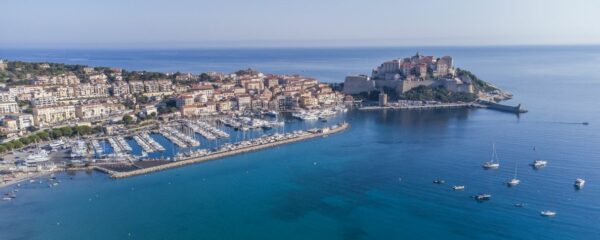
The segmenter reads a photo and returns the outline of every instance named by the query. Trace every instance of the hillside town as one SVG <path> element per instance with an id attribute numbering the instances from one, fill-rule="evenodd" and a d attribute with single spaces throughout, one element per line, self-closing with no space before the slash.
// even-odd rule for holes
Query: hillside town
<path id="1" fill-rule="evenodd" d="M 165 119 L 211 115 L 241 113 L 245 111 L 294 111 L 332 106 L 344 99 L 344 94 L 332 90 L 328 84 L 320 83 L 314 78 L 292 75 L 265 74 L 251 69 L 243 70 L 228 74 L 213 72 L 199 74 L 187 73 L 175 73 L 163 74 L 144 72 L 128 72 L 127 80 L 123 74 L 125 71 L 119 68 L 97 68 L 82 66 L 73 71 L 47 63 L 28 63 L 0 61 L 0 76 L 12 79 L 11 83 L 0 83 L 0 111 L 1 121 L 0 132 L 8 139 L 25 135 L 32 130 L 47 129 L 67 125 L 79 124 L 101 125 L 122 123 L 124 116 L 129 116 L 133 121 L 160 117 Z"/>

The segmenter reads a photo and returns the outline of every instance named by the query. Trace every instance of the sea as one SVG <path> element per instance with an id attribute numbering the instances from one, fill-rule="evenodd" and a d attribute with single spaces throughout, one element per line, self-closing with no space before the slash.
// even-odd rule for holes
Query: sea
<path id="1" fill-rule="evenodd" d="M 363 111 L 352 109 L 326 122 L 303 122 L 288 118 L 284 129 L 272 129 L 270 133 L 330 125 L 344 121 L 351 124 L 350 129 L 338 134 L 150 174 L 116 180 L 98 172 L 73 172 L 56 174 L 61 185 L 48 188 L 46 176 L 33 183 L 26 182 L 2 189 L 2 193 L 18 188 L 16 200 L 0 202 L 0 240 L 39 239 L 358 239 L 600 239 L 600 46 L 502 46 L 494 47 L 308 48 L 133 50 L 90 50 L 0 49 L 0 58 L 36 62 L 44 61 L 169 72 L 233 71 L 252 67 L 262 72 L 296 74 L 314 77 L 325 82 L 343 82 L 345 76 L 352 74 L 368 74 L 383 61 L 410 56 L 418 52 L 425 55 L 452 56 L 457 67 L 463 68 L 515 95 L 506 104 L 521 105 L 530 112 L 520 115 L 483 109 L 392 110 Z M 261 132 L 240 132 L 229 130 L 233 139 L 217 140 L 221 143 L 260 136 Z M 499 170 L 483 170 L 481 165 L 491 159 L 494 144 L 500 164 Z M 528 165 L 536 159 L 548 160 L 547 167 L 536 170 Z M 479 193 L 492 194 L 490 201 L 478 202 L 471 197 Z M 587 182 L 582 190 L 576 190 L 573 185 L 576 178 L 584 178 Z M 505 183 L 516 175 L 522 182 L 510 188 Z M 541 210 L 556 210 L 556 217 L 541 217 Z M 220 143 L 203 141 L 201 148 L 212 147 Z M 452 191 L 452 185 L 465 185 L 465 191 Z M 433 184 L 436 179 L 445 179 L 445 184 Z M 153 136 L 165 145 L 168 140 Z"/>

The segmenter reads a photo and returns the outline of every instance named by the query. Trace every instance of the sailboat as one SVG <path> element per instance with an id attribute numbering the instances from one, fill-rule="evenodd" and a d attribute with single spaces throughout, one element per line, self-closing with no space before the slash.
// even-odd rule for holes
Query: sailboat
<path id="1" fill-rule="evenodd" d="M 518 185 L 520 182 L 520 181 L 517 177 L 518 164 L 516 163 L 518 163 L 516 160 L 515 165 L 515 170 L 514 177 L 508 182 L 507 183 L 508 186 L 511 187 Z"/>
<path id="2" fill-rule="evenodd" d="M 482 165 L 483 168 L 487 170 L 488 169 L 498 169 L 500 165 L 498 159 L 495 147 L 495 144 L 493 144 L 493 146 L 492 157 L 490 161 L 486 162 Z"/>

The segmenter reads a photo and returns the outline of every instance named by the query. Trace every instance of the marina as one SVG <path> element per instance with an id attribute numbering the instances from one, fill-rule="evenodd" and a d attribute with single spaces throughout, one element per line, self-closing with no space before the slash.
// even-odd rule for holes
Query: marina
<path id="1" fill-rule="evenodd" d="M 260 138 L 231 145 L 224 145 L 214 151 L 208 152 L 205 151 L 193 153 L 186 157 L 179 157 L 175 159 L 175 161 L 159 165 L 122 172 L 113 170 L 100 166 L 94 166 L 97 170 L 108 173 L 112 178 L 122 178 L 134 176 L 181 166 L 225 157 L 243 153 L 251 151 L 255 151 L 284 144 L 311 139 L 312 138 L 326 136 L 330 134 L 334 134 L 342 131 L 350 126 L 346 123 L 342 123 L 342 124 L 324 128 L 305 131 L 297 131 L 292 133 L 277 135 L 267 136 Z"/>

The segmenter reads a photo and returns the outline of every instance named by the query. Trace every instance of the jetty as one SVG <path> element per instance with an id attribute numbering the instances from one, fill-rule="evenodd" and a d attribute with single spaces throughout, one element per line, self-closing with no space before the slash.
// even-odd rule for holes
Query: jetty
<path id="1" fill-rule="evenodd" d="M 103 166 L 93 166 L 96 170 L 104 172 L 108 174 L 113 178 L 125 178 L 154 172 L 182 166 L 221 158 L 258 150 L 269 148 L 286 144 L 302 141 L 319 137 L 323 137 L 328 135 L 338 133 L 345 130 L 350 126 L 347 122 L 334 126 L 306 131 L 300 131 L 290 134 L 275 136 L 264 137 L 264 139 L 260 141 L 246 141 L 246 143 L 239 143 L 234 147 L 223 147 L 219 148 L 213 152 L 208 152 L 194 156 L 178 159 L 175 161 L 167 162 L 163 164 L 155 165 L 149 167 L 139 168 L 133 170 L 127 169 L 127 171 L 119 171 Z"/>
<path id="2" fill-rule="evenodd" d="M 161 134 L 174 143 L 180 147 L 184 148 L 188 147 L 192 147 L 199 146 L 200 142 L 192 137 L 189 136 L 182 133 L 178 130 L 172 127 L 168 126 L 163 126 L 159 131 L 160 135 Z"/>
<path id="3" fill-rule="evenodd" d="M 397 105 L 375 106 L 370 106 L 360 107 L 359 110 L 375 110 L 390 109 L 394 110 L 409 109 L 429 109 L 450 108 L 463 108 L 474 107 L 472 103 L 443 103 L 441 104 L 434 104 L 412 105 Z"/>
<path id="4" fill-rule="evenodd" d="M 521 104 L 516 105 L 518 106 L 513 106 L 505 105 L 490 101 L 483 100 L 479 100 L 478 102 L 481 106 L 482 107 L 494 110 L 519 114 L 528 112 L 529 111 L 523 108 L 522 108 Z"/>

